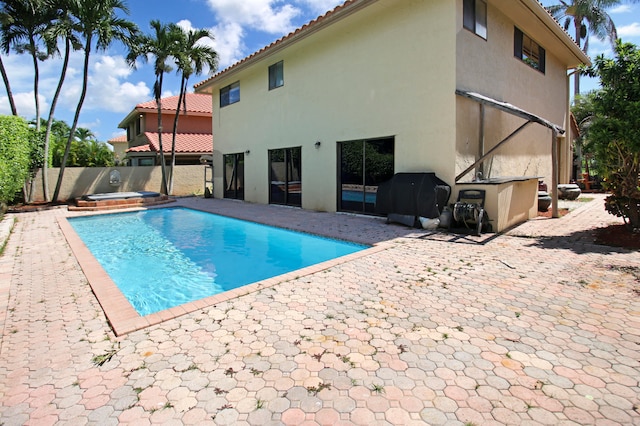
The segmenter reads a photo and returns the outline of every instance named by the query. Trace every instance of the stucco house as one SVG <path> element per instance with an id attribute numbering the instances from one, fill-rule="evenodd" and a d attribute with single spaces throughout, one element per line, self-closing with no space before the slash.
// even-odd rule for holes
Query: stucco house
<path id="1" fill-rule="evenodd" d="M 123 162 L 126 156 L 126 151 L 128 148 L 128 141 L 126 135 L 120 135 L 122 136 L 117 136 L 106 141 L 113 147 L 114 156 L 117 164 Z"/>
<path id="2" fill-rule="evenodd" d="M 589 60 L 571 38 L 536 0 L 351 0 L 195 86 L 196 92 L 212 94 L 215 145 L 214 156 L 214 196 L 238 198 L 253 202 L 285 204 L 314 210 L 374 213 L 377 186 L 399 172 L 433 172 L 452 187 L 452 202 L 461 188 L 483 188 L 486 192 L 486 207 L 495 229 L 499 231 L 537 215 L 537 182 L 542 178 L 552 187 L 569 180 L 572 160 L 570 140 L 564 129 L 569 129 L 569 72 Z"/>
<path id="3" fill-rule="evenodd" d="M 200 94 L 188 93 L 186 97 L 186 111 L 182 112 L 185 106 L 181 106 L 181 110 L 176 138 L 176 165 L 199 164 L 202 155 L 210 155 L 213 148 L 212 121 L 212 106 L 210 96 Z M 127 130 L 126 139 L 127 143 L 126 156 L 128 163 L 133 166 L 152 166 L 160 164 L 160 156 L 157 103 L 153 100 L 137 105 L 117 126 Z M 173 125 L 178 104 L 178 96 L 162 98 L 162 142 L 165 161 L 170 162 Z"/>

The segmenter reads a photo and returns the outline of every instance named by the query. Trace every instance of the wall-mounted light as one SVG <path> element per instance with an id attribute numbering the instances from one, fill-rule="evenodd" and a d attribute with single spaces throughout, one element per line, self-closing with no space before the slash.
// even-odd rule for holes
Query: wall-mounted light
<path id="1" fill-rule="evenodd" d="M 245 155 L 249 155 L 250 154 L 250 150 L 246 150 L 245 153 Z"/>
<path id="2" fill-rule="evenodd" d="M 321 141 L 316 141 L 315 144 L 314 143 L 316 149 L 319 149 L 321 145 Z"/>

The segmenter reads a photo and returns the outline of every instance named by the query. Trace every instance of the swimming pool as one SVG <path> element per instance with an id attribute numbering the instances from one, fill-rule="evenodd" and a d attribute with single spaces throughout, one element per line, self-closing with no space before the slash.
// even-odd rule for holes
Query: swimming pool
<path id="1" fill-rule="evenodd" d="M 210 296 L 368 248 L 366 246 L 268 226 L 190 209 L 177 207 L 125 213 L 70 218 L 69 222 L 90 251 L 139 314 L 146 315 Z"/>

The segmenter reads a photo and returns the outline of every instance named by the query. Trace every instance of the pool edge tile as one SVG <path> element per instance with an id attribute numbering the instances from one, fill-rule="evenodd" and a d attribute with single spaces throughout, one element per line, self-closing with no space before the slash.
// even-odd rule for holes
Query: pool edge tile
<path id="1" fill-rule="evenodd" d="M 97 300 L 101 307 L 107 320 L 117 337 L 168 321 L 201 310 L 214 307 L 218 304 L 303 277 L 321 272 L 349 261 L 370 255 L 387 249 L 392 246 L 387 243 L 378 243 L 361 250 L 319 263 L 249 284 L 201 299 L 180 305 L 144 316 L 139 315 L 107 273 L 102 267 L 77 234 L 66 217 L 59 217 L 58 223 Z"/>

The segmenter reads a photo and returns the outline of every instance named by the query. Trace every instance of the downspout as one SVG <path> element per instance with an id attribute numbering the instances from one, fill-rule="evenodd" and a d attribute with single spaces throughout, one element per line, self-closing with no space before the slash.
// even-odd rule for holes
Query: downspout
<path id="1" fill-rule="evenodd" d="M 558 136 L 555 130 L 552 133 L 552 189 L 551 193 L 552 199 L 552 218 L 559 218 L 558 203 L 558 185 L 559 181 L 558 152 Z M 566 96 L 565 137 L 567 145 L 567 159 L 570 158 L 571 137 L 570 102 L 570 77 L 579 70 L 575 69 L 566 75 Z"/>

